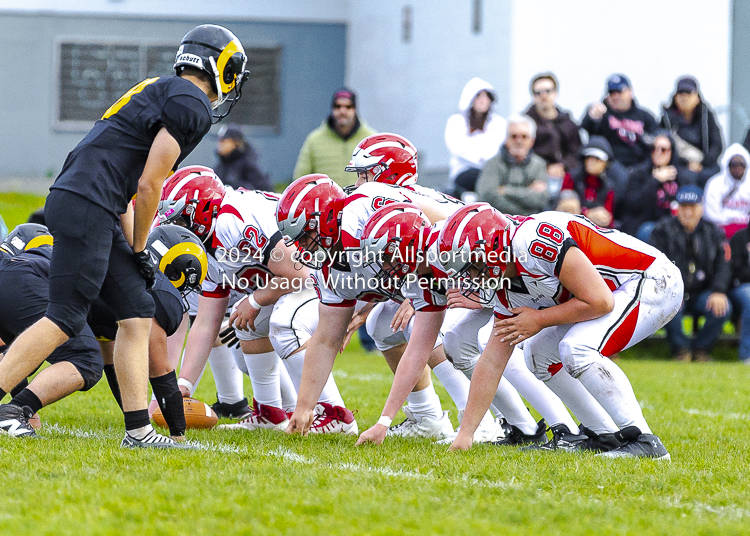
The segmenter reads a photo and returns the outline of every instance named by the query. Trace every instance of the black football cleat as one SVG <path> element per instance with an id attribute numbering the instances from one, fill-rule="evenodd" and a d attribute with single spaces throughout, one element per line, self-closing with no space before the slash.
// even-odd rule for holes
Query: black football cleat
<path id="1" fill-rule="evenodd" d="M 638 428 L 634 426 L 629 426 L 613 434 L 623 445 L 612 450 L 598 454 L 599 457 L 612 458 L 622 458 L 626 457 L 639 458 L 651 458 L 655 460 L 661 460 L 668 461 L 672 458 L 656 434 L 642 434 Z"/>
<path id="2" fill-rule="evenodd" d="M 580 433 L 584 434 L 588 437 L 588 441 L 585 445 L 583 449 L 599 453 L 602 452 L 607 452 L 618 448 L 624 444 L 615 437 L 615 433 L 610 433 L 598 434 L 582 425 L 579 425 Z"/>
<path id="3" fill-rule="evenodd" d="M 539 445 L 535 444 L 524 447 L 520 450 L 539 450 L 552 451 L 556 450 L 569 451 L 578 451 L 585 450 L 585 446 L 589 439 L 586 435 L 581 433 L 577 434 L 573 434 L 567 426 L 563 424 L 559 424 L 551 427 L 553 438 L 546 443 Z"/>
<path id="4" fill-rule="evenodd" d="M 245 417 L 252 412 L 252 409 L 249 407 L 247 397 L 235 403 L 229 404 L 220 402 L 217 397 L 217 402 L 216 402 L 210 406 L 216 414 L 218 418 L 225 418 L 240 419 Z"/>
<path id="5" fill-rule="evenodd" d="M 533 434 L 524 434 L 520 429 L 513 425 L 506 426 L 506 434 L 504 438 L 491 442 L 492 445 L 499 446 L 517 446 L 530 445 L 534 444 L 539 445 L 546 443 L 548 438 L 546 433 L 547 429 L 546 422 L 542 418 L 537 424 L 537 431 Z"/>
<path id="6" fill-rule="evenodd" d="M 13 437 L 38 437 L 34 429 L 29 422 L 34 413 L 28 406 L 21 407 L 13 404 L 0 405 L 0 434 L 4 434 Z"/>

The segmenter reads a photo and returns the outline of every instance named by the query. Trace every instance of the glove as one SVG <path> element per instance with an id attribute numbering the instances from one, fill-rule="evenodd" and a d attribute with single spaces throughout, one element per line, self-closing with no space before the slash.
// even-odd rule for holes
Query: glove
<path id="1" fill-rule="evenodd" d="M 222 344 L 226 345 L 231 348 L 239 347 L 240 342 L 236 334 L 235 328 L 230 325 L 227 328 L 220 332 L 219 337 Z"/>
<path id="2" fill-rule="evenodd" d="M 135 259 L 139 269 L 140 273 L 147 283 L 147 288 L 152 289 L 155 282 L 155 276 L 157 268 L 150 254 L 147 250 L 142 250 L 144 251 L 134 253 Z"/>

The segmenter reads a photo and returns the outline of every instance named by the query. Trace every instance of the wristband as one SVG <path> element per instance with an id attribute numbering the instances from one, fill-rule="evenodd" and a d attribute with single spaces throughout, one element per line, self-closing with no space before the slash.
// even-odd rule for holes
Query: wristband
<path id="1" fill-rule="evenodd" d="M 384 415 L 381 415 L 377 423 L 378 424 L 385 426 L 387 428 L 389 428 L 392 423 L 392 418 L 388 417 Z"/>
<path id="2" fill-rule="evenodd" d="M 180 387 L 186 387 L 188 390 L 191 397 L 194 390 L 194 386 L 193 383 L 186 379 L 182 378 L 178 378 L 177 383 L 179 388 Z"/>
<path id="3" fill-rule="evenodd" d="M 263 307 L 255 300 L 254 295 L 255 294 L 249 294 L 247 298 L 248 302 L 251 306 L 252 307 L 258 310 L 259 310 Z"/>

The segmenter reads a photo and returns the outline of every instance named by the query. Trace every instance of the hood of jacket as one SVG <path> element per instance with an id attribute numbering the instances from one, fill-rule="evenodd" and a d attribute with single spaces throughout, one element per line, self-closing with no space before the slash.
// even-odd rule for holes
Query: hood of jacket
<path id="1" fill-rule="evenodd" d="M 474 77 L 464 86 L 458 103 L 460 112 L 464 114 L 468 112 L 476 95 L 482 91 L 486 91 L 492 96 L 492 104 L 490 108 L 490 113 L 491 113 L 497 100 L 497 96 L 493 86 L 491 84 L 480 78 Z"/>
<path id="2" fill-rule="evenodd" d="M 592 135 L 589 140 L 581 149 L 579 156 L 582 163 L 585 159 L 583 153 L 586 149 L 591 148 L 595 148 L 600 150 L 607 154 L 608 158 L 609 158 L 608 162 L 611 163 L 614 159 L 614 154 L 610 144 L 607 139 L 602 136 L 598 135 Z"/>
<path id="3" fill-rule="evenodd" d="M 750 167 L 750 154 L 741 144 L 735 143 L 728 147 L 722 156 L 720 164 L 721 168 L 720 174 L 724 176 L 724 182 L 727 184 L 734 184 L 736 181 L 731 175 L 729 171 L 729 161 L 736 155 L 742 156 L 746 160 L 746 165 Z M 745 182 L 748 176 L 748 171 L 746 166 L 745 174 L 741 180 Z"/>

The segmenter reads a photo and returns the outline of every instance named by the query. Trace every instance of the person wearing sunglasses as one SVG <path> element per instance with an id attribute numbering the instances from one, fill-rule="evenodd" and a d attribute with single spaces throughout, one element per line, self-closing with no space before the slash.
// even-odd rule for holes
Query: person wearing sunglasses
<path id="1" fill-rule="evenodd" d="M 591 135 L 600 135 L 605 137 L 612 147 L 616 161 L 628 168 L 648 159 L 650 148 L 648 144 L 648 134 L 652 134 L 656 130 L 657 122 L 651 113 L 638 105 L 634 97 L 631 81 L 623 74 L 614 74 L 608 79 L 606 85 L 606 94 L 603 100 L 590 105 L 581 123 L 581 127 Z"/>
<path id="2" fill-rule="evenodd" d="M 530 86 L 533 102 L 525 112 L 536 123 L 537 131 L 534 146 L 534 152 L 546 161 L 549 176 L 561 179 L 568 173 L 580 166 L 577 156 L 581 146 L 581 142 L 578 125 L 573 121 L 569 113 L 557 106 L 556 101 L 558 94 L 558 82 L 553 73 L 542 73 L 535 76 L 532 80 Z"/>
<path id="3" fill-rule="evenodd" d="M 724 148 L 721 131 L 713 111 L 700 93 L 698 83 L 693 77 L 687 76 L 679 79 L 669 105 L 664 107 L 661 119 L 661 125 L 672 132 L 680 155 L 687 160 L 690 170 L 698 174 L 698 185 L 703 188 L 708 180 L 720 171 L 718 160 Z"/>
<path id="4" fill-rule="evenodd" d="M 479 199 L 506 213 L 526 215 L 545 210 L 549 202 L 549 178 L 544 160 L 533 152 L 532 148 L 534 144 L 536 133 L 536 125 L 530 117 L 516 114 L 508 117 L 507 136 L 498 153 L 487 161 L 482 169 L 477 182 L 477 192 Z"/>

